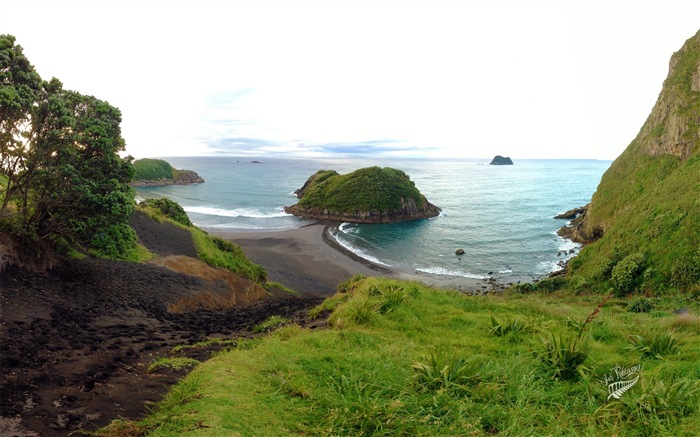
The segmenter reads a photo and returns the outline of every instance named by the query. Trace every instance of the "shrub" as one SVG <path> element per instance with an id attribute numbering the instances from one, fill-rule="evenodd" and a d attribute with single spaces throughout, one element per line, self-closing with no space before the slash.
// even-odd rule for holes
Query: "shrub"
<path id="1" fill-rule="evenodd" d="M 409 293 L 405 288 L 397 285 L 389 285 L 382 288 L 380 292 L 381 297 L 379 307 L 379 312 L 383 314 L 387 314 L 405 301 Z"/>
<path id="2" fill-rule="evenodd" d="M 445 348 L 439 348 L 425 358 L 426 362 L 417 362 L 412 365 L 415 380 L 420 387 L 426 390 L 457 390 L 461 391 L 465 390 L 468 385 L 478 381 L 482 364 L 480 361 L 481 356 L 475 355 L 468 358 L 455 357 L 450 350 L 445 350 Z"/>
<path id="3" fill-rule="evenodd" d="M 633 292 L 639 284 L 644 267 L 645 259 L 643 254 L 639 253 L 633 253 L 620 261 L 612 270 L 611 277 L 616 296 L 622 296 Z"/>
<path id="4" fill-rule="evenodd" d="M 542 279 L 534 283 L 535 289 L 538 291 L 548 292 L 552 292 L 560 289 L 566 286 L 567 282 L 565 276 L 555 276 Z"/>
<path id="5" fill-rule="evenodd" d="M 667 386 L 663 381 L 658 381 L 641 395 L 636 404 L 639 412 L 653 415 L 659 417 L 685 417 L 698 412 L 698 398 L 700 398 L 700 382 L 696 379 L 682 378 Z"/>
<path id="6" fill-rule="evenodd" d="M 642 358 L 653 359 L 662 359 L 670 355 L 677 353 L 678 349 L 678 344 L 676 340 L 668 330 L 659 335 L 646 335 L 648 336 L 633 335 L 629 338 L 632 345 L 627 348 L 642 353 Z"/>
<path id="7" fill-rule="evenodd" d="M 585 363 L 589 357 L 590 351 L 590 347 L 587 340 L 581 340 L 578 335 L 573 335 L 568 333 L 557 335 L 551 333 L 549 337 L 542 337 L 542 342 L 543 350 L 537 355 L 548 369 L 553 372 L 553 377 L 568 380 L 572 380 L 586 377 L 591 370 Z"/>
<path id="8" fill-rule="evenodd" d="M 646 313 L 650 312 L 653 307 L 653 303 L 648 299 L 640 298 L 635 301 L 630 305 L 628 306 L 627 311 L 637 313 Z"/>
<path id="9" fill-rule="evenodd" d="M 143 208 L 151 208 L 159 212 L 165 217 L 183 225 L 191 228 L 193 225 L 183 208 L 178 203 L 167 198 L 161 198 L 159 199 L 146 199 L 139 203 L 139 206 Z"/>
<path id="10" fill-rule="evenodd" d="M 91 246 L 103 257 L 114 259 L 125 259 L 132 251 L 136 246 L 136 235 L 133 229 L 126 223 L 114 224 L 103 229 L 95 234 L 91 242 Z"/>
<path id="11" fill-rule="evenodd" d="M 501 337 L 509 335 L 530 333 L 536 330 L 535 324 L 530 320 L 517 318 L 512 320 L 508 318 L 504 323 L 499 322 L 492 314 L 490 317 L 492 326 L 489 331 L 492 334 Z"/>
<path id="12" fill-rule="evenodd" d="M 372 300 L 364 298 L 366 299 L 358 299 L 352 303 L 352 305 L 349 310 L 349 319 L 360 325 L 369 325 L 374 315 L 379 309 L 377 303 Z"/>

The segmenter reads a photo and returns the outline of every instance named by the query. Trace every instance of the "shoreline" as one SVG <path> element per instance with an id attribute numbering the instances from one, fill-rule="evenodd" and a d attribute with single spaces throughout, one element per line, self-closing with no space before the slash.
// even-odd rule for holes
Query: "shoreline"
<path id="1" fill-rule="evenodd" d="M 230 241 L 240 246 L 247 257 L 267 270 L 269 280 L 280 283 L 302 293 L 318 293 L 331 295 L 335 292 L 337 285 L 358 274 L 406 280 L 414 280 L 436 288 L 450 289 L 473 294 L 483 294 L 496 291 L 502 291 L 506 285 L 492 278 L 484 279 L 458 277 L 403 271 L 390 266 L 379 265 L 359 256 L 341 245 L 331 234 L 330 230 L 340 224 L 325 222 L 316 222 L 298 228 L 282 230 L 244 231 L 222 231 L 218 229 L 202 228 L 211 234 Z"/>

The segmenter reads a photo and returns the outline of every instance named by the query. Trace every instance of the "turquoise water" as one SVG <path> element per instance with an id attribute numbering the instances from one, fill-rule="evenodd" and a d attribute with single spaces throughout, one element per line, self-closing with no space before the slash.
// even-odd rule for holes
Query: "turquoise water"
<path id="1" fill-rule="evenodd" d="M 211 157 L 181 158 L 166 158 L 174 167 L 194 170 L 206 180 L 204 184 L 137 189 L 139 197 L 168 197 L 180 203 L 197 226 L 210 231 L 258 231 L 297 228 L 310 222 L 283 213 L 283 206 L 297 203 L 293 191 L 300 188 L 309 176 L 320 169 L 333 169 L 341 173 L 372 165 L 396 167 L 406 172 L 429 201 L 443 209 L 438 218 L 405 223 L 381 225 L 343 224 L 332 233 L 341 244 L 366 259 L 400 270 L 454 278 L 479 278 L 494 277 L 503 281 L 526 280 L 560 269 L 560 263 L 578 250 L 578 245 L 557 236 L 555 231 L 567 222 L 554 219 L 554 215 L 588 203 L 610 161 L 582 160 L 515 160 L 514 166 L 490 166 L 486 160 L 334 159 L 290 159 Z M 457 257 L 454 251 L 463 248 L 466 254 Z"/>

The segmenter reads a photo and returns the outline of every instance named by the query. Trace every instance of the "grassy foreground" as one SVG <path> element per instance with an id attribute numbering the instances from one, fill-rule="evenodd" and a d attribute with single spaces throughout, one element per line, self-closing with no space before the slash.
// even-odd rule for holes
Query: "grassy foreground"
<path id="1" fill-rule="evenodd" d="M 176 386 L 150 416 L 137 423 L 117 421 L 102 431 L 103 435 L 192 436 L 387 435 L 459 436 L 470 435 L 694 435 L 700 427 L 700 361 L 698 301 L 667 297 L 640 304 L 601 297 L 547 294 L 476 297 L 428 288 L 418 283 L 358 277 L 340 285 L 338 293 L 312 312 L 317 314 L 331 311 L 329 329 L 312 331 L 287 325 L 260 339 L 249 341 L 202 364 Z M 616 399 L 606 385 L 614 380 L 630 380 L 637 374 L 640 378 L 633 387 L 618 388 Z M 615 378 L 613 369 L 617 365 L 634 373 Z M 678 316 L 671 311 L 683 305 L 691 312 Z"/>

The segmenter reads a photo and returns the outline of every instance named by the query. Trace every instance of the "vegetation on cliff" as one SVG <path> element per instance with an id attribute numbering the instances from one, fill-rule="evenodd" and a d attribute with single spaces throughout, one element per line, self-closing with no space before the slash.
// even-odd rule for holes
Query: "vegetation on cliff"
<path id="1" fill-rule="evenodd" d="M 187 184 L 205 182 L 196 172 L 189 170 L 182 170 L 173 168 L 167 161 L 160 159 L 143 158 L 133 162 L 135 172 L 133 185 L 138 186 L 168 185 L 175 184 Z"/>
<path id="2" fill-rule="evenodd" d="M 440 209 L 428 202 L 415 186 L 408 175 L 400 170 L 390 168 L 371 167 L 359 169 L 343 176 L 332 170 L 322 170 L 312 175 L 297 193 L 300 199 L 296 205 L 284 208 L 286 212 L 307 218 L 364 223 L 381 223 L 403 221 L 434 217 L 439 214 Z"/>
<path id="3" fill-rule="evenodd" d="M 357 276 L 340 285 L 337 294 L 327 300 L 311 314 L 330 313 L 328 329 L 307 330 L 290 324 L 258 340 L 243 342 L 234 350 L 221 354 L 200 365 L 169 394 L 151 416 L 137 423 L 116 420 L 103 435 L 193 436 L 198 435 L 268 435 L 273 436 L 404 435 L 438 436 L 451 435 L 693 435 L 700 426 L 700 384 L 697 378 L 698 351 L 693 342 L 700 330 L 698 316 L 681 318 L 672 313 L 674 301 L 655 299 L 653 312 L 629 312 L 624 301 L 566 294 L 478 296 L 432 289 L 418 283 Z M 618 365 L 621 372 L 639 365 L 640 380 L 615 398 L 609 385 L 621 379 L 613 370 Z"/>
<path id="4" fill-rule="evenodd" d="M 656 294 L 671 292 L 700 292 L 700 174 L 700 133 L 700 32 L 691 38 L 671 58 L 669 73 L 654 108 L 637 136 L 604 175 L 585 214 L 572 235 L 580 242 L 589 243 L 569 265 L 572 281 L 586 288 L 608 290 L 611 286 L 618 295 L 633 292 Z"/>
<path id="5" fill-rule="evenodd" d="M 59 80 L 43 81 L 10 35 L 0 35 L 0 232 L 10 235 L 17 249 L 13 256 L 36 268 L 45 268 L 52 258 L 48 255 L 59 248 L 70 246 L 91 250 L 106 256 L 117 258 L 135 247 L 135 234 L 128 224 L 134 208 L 133 192 L 127 184 L 133 176 L 131 158 L 121 158 L 118 153 L 125 150 L 120 128 L 121 114 L 118 109 L 99 99 L 64 89 Z"/>

